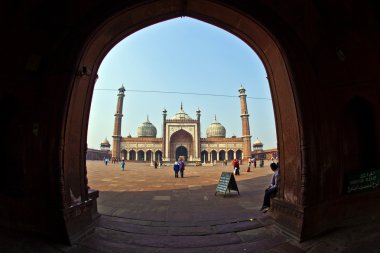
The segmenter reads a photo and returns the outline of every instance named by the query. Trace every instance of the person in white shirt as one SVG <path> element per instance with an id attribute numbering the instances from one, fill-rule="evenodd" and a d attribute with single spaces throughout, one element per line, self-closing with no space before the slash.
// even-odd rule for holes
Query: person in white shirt
<path id="1" fill-rule="evenodd" d="M 265 191 L 265 193 L 262 208 L 259 210 L 265 213 L 268 211 L 270 206 L 270 197 L 278 192 L 279 182 L 279 172 L 278 165 L 275 163 L 271 163 L 270 166 L 273 172 L 274 172 L 272 178 L 271 183 Z"/>

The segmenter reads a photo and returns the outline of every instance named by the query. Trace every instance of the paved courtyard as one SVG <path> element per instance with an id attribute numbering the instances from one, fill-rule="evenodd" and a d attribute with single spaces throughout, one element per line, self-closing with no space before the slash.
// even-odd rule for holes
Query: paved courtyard
<path id="1" fill-rule="evenodd" d="M 98 212 L 103 215 L 98 220 L 95 232 L 82 240 L 71 252 L 212 252 L 303 252 L 290 243 L 289 239 L 270 226 L 271 220 L 267 214 L 262 214 L 259 210 L 262 204 L 263 192 L 271 178 L 272 173 L 268 165 L 261 168 L 252 168 L 250 172 L 246 172 L 248 165 L 241 165 L 241 175 L 235 177 L 240 194 L 236 191 L 214 194 L 222 172 L 232 172 L 232 166 L 186 166 L 184 178 L 175 178 L 172 166 L 164 166 L 156 169 L 148 163 L 127 163 L 125 171 L 121 171 L 120 164 L 110 164 L 106 165 L 101 161 L 87 161 L 88 178 L 90 187 L 100 191 L 100 196 L 98 200 Z"/>
<path id="2" fill-rule="evenodd" d="M 173 222 L 186 222 L 191 224 L 206 220 L 228 219 L 228 220 L 252 218 L 254 214 L 262 205 L 263 191 L 270 181 L 272 175 L 269 165 L 246 172 L 246 165 L 241 166 L 241 176 L 235 176 L 240 194 L 233 190 L 225 196 L 221 193 L 215 194 L 216 186 L 223 171 L 232 172 L 232 166 L 186 166 L 184 178 L 175 178 L 172 166 L 164 166 L 156 169 L 148 163 L 127 163 L 125 170 L 121 171 L 120 164 L 110 164 L 106 165 L 100 161 L 89 161 L 87 165 L 89 186 L 100 191 L 100 196 L 98 200 L 98 209 L 101 214 L 135 219 L 154 220 Z"/>
<path id="3" fill-rule="evenodd" d="M 97 218 L 94 231 L 88 234 L 70 246 L 57 244 L 0 229 L 0 252 L 58 252 L 81 253 L 116 252 L 157 253 L 230 253 L 244 252 L 295 253 L 302 252 L 315 253 L 326 252 L 379 252 L 378 242 L 380 238 L 380 216 L 358 219 L 335 230 L 301 243 L 286 235 L 273 221 L 268 212 L 264 214 L 259 211 L 263 196 L 263 190 L 271 179 L 271 172 L 268 166 L 254 169 L 251 173 L 246 172 L 246 165 L 242 166 L 241 175 L 236 177 L 240 195 L 233 191 L 225 196 L 219 192 L 215 197 L 215 191 L 221 172 L 232 170 L 231 166 L 195 167 L 188 166 L 185 171 L 185 178 L 175 178 L 171 166 L 155 169 L 148 164 L 140 163 L 127 163 L 125 171 L 121 171 L 120 164 L 110 164 L 106 166 L 101 161 L 87 161 L 89 186 L 100 191 L 100 196 L 98 200 L 98 208 L 101 215 Z"/>

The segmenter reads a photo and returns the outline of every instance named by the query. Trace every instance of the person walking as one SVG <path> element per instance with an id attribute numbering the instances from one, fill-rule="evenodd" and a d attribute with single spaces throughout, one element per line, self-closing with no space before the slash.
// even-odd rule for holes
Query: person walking
<path id="1" fill-rule="evenodd" d="M 179 167 L 181 178 L 185 177 L 184 176 L 185 165 L 182 159 L 181 161 L 180 159 L 179 164 L 180 164 Z"/>
<path id="2" fill-rule="evenodd" d="M 178 178 L 178 174 L 180 167 L 179 163 L 177 162 L 175 162 L 174 165 L 173 169 L 175 174 L 175 178 Z"/>
<path id="3" fill-rule="evenodd" d="M 124 158 L 121 163 L 121 170 L 124 171 L 125 165 L 125 163 Z"/>
<path id="4" fill-rule="evenodd" d="M 278 165 L 275 163 L 271 163 L 270 166 L 273 172 L 271 183 L 265 191 L 263 203 L 262 208 L 259 210 L 262 211 L 264 213 L 268 211 L 270 207 L 270 197 L 277 193 L 278 192 L 279 182 L 279 172 Z"/>

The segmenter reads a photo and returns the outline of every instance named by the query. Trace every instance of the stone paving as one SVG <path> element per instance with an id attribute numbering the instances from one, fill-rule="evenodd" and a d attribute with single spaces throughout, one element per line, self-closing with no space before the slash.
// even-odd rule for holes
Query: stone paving
<path id="1" fill-rule="evenodd" d="M 270 226 L 270 218 L 259 211 L 262 203 L 263 191 L 270 181 L 272 173 L 268 165 L 261 168 L 252 168 L 251 172 L 246 172 L 247 165 L 241 166 L 241 175 L 235 177 L 240 194 L 236 191 L 215 194 L 216 186 L 223 171 L 232 172 L 232 166 L 186 166 L 184 178 L 175 178 L 172 166 L 165 166 L 156 169 L 148 163 L 127 163 L 123 172 L 118 164 L 110 164 L 106 165 L 100 161 L 88 161 L 87 165 L 89 186 L 100 191 L 100 196 L 98 200 L 98 212 L 103 215 L 98 219 L 95 232 L 83 239 L 70 252 L 304 252 L 292 244 L 292 240 L 288 238 Z"/>
<path id="2" fill-rule="evenodd" d="M 268 167 L 254 169 L 251 173 L 244 172 L 246 168 L 243 164 L 240 176 L 236 177 L 240 195 L 233 191 L 225 197 L 221 194 L 214 195 L 221 171 L 231 171 L 230 166 L 198 167 L 187 167 L 184 178 L 174 178 L 171 166 L 155 169 L 148 164 L 138 163 L 127 163 L 126 171 L 121 171 L 119 165 L 105 165 L 101 162 L 88 161 L 88 181 L 92 188 L 100 190 L 98 204 L 100 215 L 96 221 L 95 230 L 70 246 L 55 243 L 36 236 L 31 236 L 0 228 L 0 252 L 45 252 L 94 253 L 104 252 L 191 253 L 228 253 L 247 252 L 296 253 L 300 252 L 317 253 L 343 252 L 350 253 L 362 252 L 369 253 L 380 252 L 380 210 L 375 210 L 364 217 L 358 218 L 324 234 L 300 243 L 287 236 L 277 227 L 268 213 L 264 214 L 258 211 L 262 200 L 263 191 L 270 179 L 272 173 Z"/>

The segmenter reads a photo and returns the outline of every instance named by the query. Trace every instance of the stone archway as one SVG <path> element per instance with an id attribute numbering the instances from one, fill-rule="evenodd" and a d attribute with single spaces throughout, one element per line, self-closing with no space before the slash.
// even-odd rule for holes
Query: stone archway
<path id="1" fill-rule="evenodd" d="M 128 153 L 124 148 L 121 152 L 121 160 L 127 160 L 127 153 Z"/>
<path id="2" fill-rule="evenodd" d="M 211 161 L 212 162 L 216 161 L 217 159 L 217 152 L 214 150 L 213 149 L 210 153 Z"/>
<path id="3" fill-rule="evenodd" d="M 136 160 L 136 151 L 134 150 L 130 150 L 129 153 L 129 160 L 133 160 L 131 161 Z"/>
<path id="4" fill-rule="evenodd" d="M 207 151 L 205 150 L 204 149 L 201 153 L 201 159 L 203 163 L 210 161 L 209 160 L 209 156 L 207 155 L 209 155 Z"/>
<path id="5" fill-rule="evenodd" d="M 151 161 L 153 160 L 153 152 L 151 150 L 147 150 L 149 151 L 146 151 L 146 159 L 145 160 L 150 162 Z"/>
<path id="6" fill-rule="evenodd" d="M 192 157 L 195 153 L 193 149 L 194 149 L 193 136 L 189 133 L 186 131 L 182 129 L 180 129 L 174 133 L 170 136 L 169 151 L 169 156 L 171 160 L 176 160 L 178 159 L 177 154 L 177 149 L 180 147 L 184 147 L 180 149 L 184 152 L 185 147 L 186 151 L 187 160 L 191 159 Z"/>
<path id="7" fill-rule="evenodd" d="M 226 152 L 224 150 L 220 150 L 222 151 L 219 151 L 219 161 L 222 161 L 226 159 Z"/>
<path id="8" fill-rule="evenodd" d="M 242 157 L 242 151 L 241 150 L 237 150 L 236 153 L 236 159 L 241 159 Z"/>
<path id="9" fill-rule="evenodd" d="M 188 152 L 187 148 L 183 146 L 180 146 L 176 148 L 175 155 L 175 160 L 177 160 L 181 158 L 182 159 L 183 157 L 184 161 L 187 161 L 188 156 Z"/>
<path id="10" fill-rule="evenodd" d="M 145 152 L 143 150 L 139 150 L 137 153 L 137 160 L 140 161 L 144 161 L 145 159 Z"/>
<path id="11" fill-rule="evenodd" d="M 229 150 L 227 153 L 228 159 L 230 161 L 234 159 L 234 151 L 233 150 Z"/>
<path id="12" fill-rule="evenodd" d="M 162 158 L 162 151 L 158 150 L 155 152 L 155 161 L 157 161 L 161 162 Z"/>
<path id="13" fill-rule="evenodd" d="M 276 123 L 278 146 L 282 171 L 281 178 L 282 186 L 278 196 L 279 201 L 274 204 L 277 205 L 283 204 L 278 209 L 274 206 L 274 214 L 277 220 L 283 220 L 287 223 L 290 218 L 297 221 L 289 228 L 300 237 L 303 219 L 302 206 L 307 203 L 306 194 L 310 172 L 300 168 L 309 168 L 306 163 L 310 162 L 307 157 L 303 157 L 306 142 L 301 136 L 303 126 L 298 114 L 297 102 L 291 76 L 292 72 L 289 66 L 286 53 L 270 30 L 249 16 L 217 1 L 203 0 L 186 1 L 186 5 L 183 0 L 160 0 L 143 3 L 121 10 L 99 23 L 92 33 L 86 33 L 87 40 L 79 51 L 75 68 L 77 71 L 72 76 L 69 90 L 62 134 L 61 146 L 63 150 L 60 162 L 63 170 L 60 170 L 62 181 L 61 189 L 64 208 L 80 208 L 89 200 L 86 180 L 85 165 L 85 155 L 87 129 L 92 95 L 99 66 L 106 55 L 119 41 L 138 30 L 153 24 L 173 18 L 184 16 L 192 17 L 224 29 L 242 39 L 258 54 L 264 65 L 267 72 L 272 95 Z M 81 205 L 72 206 L 71 195 L 81 199 Z M 290 207 L 291 211 L 280 211 Z M 295 183 L 294 178 L 299 178 Z"/>

